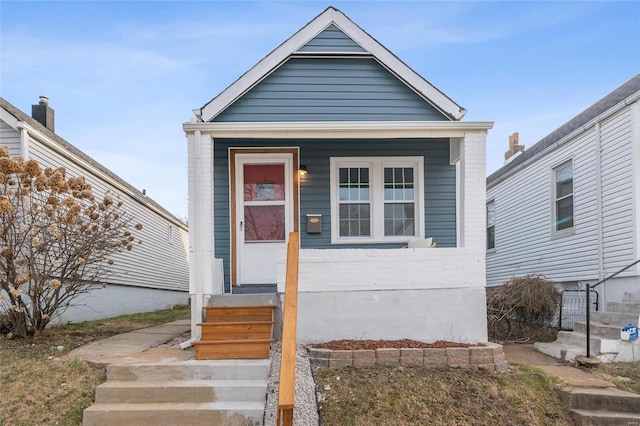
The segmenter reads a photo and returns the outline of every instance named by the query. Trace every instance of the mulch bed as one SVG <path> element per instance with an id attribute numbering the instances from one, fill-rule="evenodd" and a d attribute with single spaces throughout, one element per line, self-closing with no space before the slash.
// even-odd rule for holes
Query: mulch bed
<path id="1" fill-rule="evenodd" d="M 455 342 L 440 340 L 430 343 L 407 339 L 400 340 L 336 340 L 323 343 L 312 344 L 311 347 L 320 349 L 341 350 L 369 350 L 381 348 L 411 348 L 418 349 L 441 348 L 465 348 L 481 346 L 482 345 Z"/>

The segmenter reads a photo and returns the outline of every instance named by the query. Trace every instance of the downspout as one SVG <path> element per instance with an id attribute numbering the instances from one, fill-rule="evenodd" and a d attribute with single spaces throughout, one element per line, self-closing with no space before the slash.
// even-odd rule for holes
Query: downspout
<path id="1" fill-rule="evenodd" d="M 19 122 L 18 127 L 20 130 L 20 147 L 21 155 L 25 160 L 29 160 L 29 143 L 28 132 L 24 125 L 24 122 Z"/>
<path id="2" fill-rule="evenodd" d="M 596 164 L 596 193 L 597 215 L 597 238 L 598 260 L 598 281 L 603 279 L 605 275 L 604 255 L 603 232 L 602 178 L 602 174 L 601 129 L 600 122 L 597 122 L 594 127 L 595 138 Z M 606 283 L 603 283 L 602 306 L 604 306 L 606 311 Z M 587 304 L 591 303 L 587 300 Z"/>

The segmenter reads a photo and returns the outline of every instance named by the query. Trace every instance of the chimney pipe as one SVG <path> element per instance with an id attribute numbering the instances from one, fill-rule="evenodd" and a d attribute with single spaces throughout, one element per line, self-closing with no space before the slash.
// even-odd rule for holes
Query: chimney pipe
<path id="1" fill-rule="evenodd" d="M 54 110 L 48 106 L 48 98 L 45 96 L 39 96 L 39 103 L 36 105 L 32 105 L 32 117 L 52 132 L 55 132 L 54 121 Z"/>
<path id="2" fill-rule="evenodd" d="M 525 146 L 519 144 L 519 132 L 515 132 L 509 136 L 509 149 L 504 155 L 505 160 L 505 164 L 509 162 L 513 157 L 518 155 L 525 151 Z"/>

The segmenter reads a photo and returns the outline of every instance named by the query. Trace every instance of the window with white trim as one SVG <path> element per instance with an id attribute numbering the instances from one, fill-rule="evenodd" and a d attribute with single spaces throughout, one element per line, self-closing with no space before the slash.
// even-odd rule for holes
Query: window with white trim
<path id="1" fill-rule="evenodd" d="M 554 197 L 555 201 L 554 212 L 554 230 L 557 231 L 573 228 L 574 224 L 573 192 L 573 163 L 570 161 L 554 169 Z"/>
<path id="2" fill-rule="evenodd" d="M 332 243 L 343 243 L 404 242 L 424 235 L 423 227 L 423 157 L 332 157 L 331 162 Z"/>
<path id="3" fill-rule="evenodd" d="M 487 250 L 495 249 L 495 201 L 491 199 L 486 205 L 486 232 L 487 246 Z"/>

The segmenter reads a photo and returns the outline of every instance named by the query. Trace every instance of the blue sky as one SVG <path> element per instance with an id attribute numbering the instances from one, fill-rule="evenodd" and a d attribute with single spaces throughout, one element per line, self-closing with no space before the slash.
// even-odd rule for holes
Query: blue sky
<path id="1" fill-rule="evenodd" d="M 139 189 L 145 189 L 150 196 L 178 216 L 187 217 L 187 143 L 181 125 L 192 117 L 192 109 L 202 106 L 329 5 L 337 7 L 422 76 L 469 111 L 464 120 L 495 121 L 495 125 L 487 137 L 487 173 L 501 166 L 511 132 L 520 132 L 520 143 L 530 146 L 640 71 L 640 2 L 493 2 L 401 2 L 291 1 L 287 2 L 199 1 L 4 1 L 0 2 L 0 95 L 28 114 L 40 95 L 47 95 L 56 113 L 56 132 Z"/>

